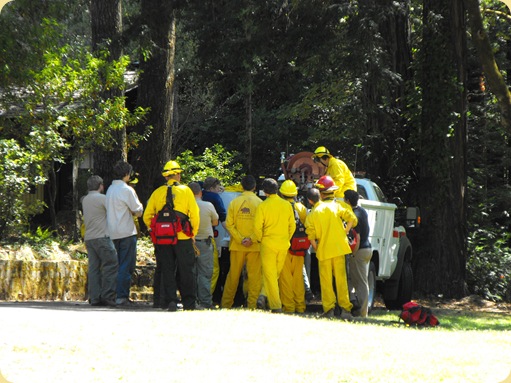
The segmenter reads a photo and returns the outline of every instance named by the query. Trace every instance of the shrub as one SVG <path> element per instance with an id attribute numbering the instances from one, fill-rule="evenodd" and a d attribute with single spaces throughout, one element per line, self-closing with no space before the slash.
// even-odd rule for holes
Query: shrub
<path id="1" fill-rule="evenodd" d="M 477 227 L 471 234 L 468 239 L 467 282 L 470 291 L 493 301 L 510 300 L 511 277 L 509 273 L 511 269 L 511 250 L 509 246 L 511 235 L 499 227 L 493 231 Z"/>
<path id="2" fill-rule="evenodd" d="M 25 231 L 28 226 L 30 216 L 41 212 L 44 205 L 41 201 L 32 201 L 24 197 L 28 195 L 31 187 L 44 183 L 45 179 L 40 174 L 41 170 L 36 165 L 38 162 L 34 155 L 29 151 L 20 147 L 18 143 L 14 140 L 10 140 L 0 139 L 0 237 L 5 238 L 9 236 L 14 236 L 19 237 L 21 233 Z"/>
<path id="3" fill-rule="evenodd" d="M 240 176 L 242 165 L 233 161 L 237 154 L 227 151 L 221 144 L 215 144 L 210 148 L 206 148 L 202 155 L 194 156 L 192 151 L 188 150 L 182 153 L 176 159 L 178 163 L 186 169 L 182 181 L 184 183 L 203 180 L 210 175 L 217 178 L 225 185 L 231 185 L 240 182 Z"/>

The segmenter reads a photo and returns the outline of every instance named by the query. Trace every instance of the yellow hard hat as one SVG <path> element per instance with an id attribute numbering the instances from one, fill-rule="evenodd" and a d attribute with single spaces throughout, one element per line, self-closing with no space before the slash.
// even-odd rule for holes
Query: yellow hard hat
<path id="1" fill-rule="evenodd" d="M 173 160 L 171 160 L 166 163 L 162 171 L 162 175 L 165 177 L 181 173 L 183 170 L 177 162 Z"/>
<path id="2" fill-rule="evenodd" d="M 331 156 L 329 151 L 326 147 L 322 146 L 319 146 L 314 152 L 314 156 L 312 157 L 321 157 L 325 155 Z"/>
<path id="3" fill-rule="evenodd" d="M 291 180 L 287 180 L 282 183 L 282 184 L 279 190 L 281 194 L 285 196 L 292 197 L 297 195 L 297 188 L 295 183 Z"/>

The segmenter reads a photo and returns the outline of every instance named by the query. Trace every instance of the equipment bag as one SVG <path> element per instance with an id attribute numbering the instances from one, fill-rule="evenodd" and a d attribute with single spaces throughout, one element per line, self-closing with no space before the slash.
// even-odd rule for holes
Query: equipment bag
<path id="1" fill-rule="evenodd" d="M 291 203 L 293 208 L 295 219 L 296 224 L 296 228 L 294 233 L 291 239 L 291 245 L 289 250 L 291 254 L 299 256 L 304 256 L 306 251 L 310 248 L 310 241 L 307 236 L 305 228 L 299 217 L 298 213 L 295 209 L 294 203 Z"/>
<path id="2" fill-rule="evenodd" d="M 181 220 L 177 216 L 174 210 L 172 192 L 172 186 L 169 186 L 167 190 L 166 203 L 162 209 L 152 218 L 150 227 L 151 229 L 150 235 L 153 243 L 160 245 L 173 245 L 177 243 L 177 233 L 182 231 Z"/>
<path id="3" fill-rule="evenodd" d="M 399 318 L 409 325 L 434 327 L 440 324 L 436 317 L 429 308 L 419 305 L 414 302 L 409 302 L 404 304 L 401 312 Z"/>
<path id="4" fill-rule="evenodd" d="M 358 243 L 357 233 L 355 229 L 351 228 L 347 236 L 348 238 L 349 245 L 351 249 L 352 252 L 354 252 L 357 247 Z"/>

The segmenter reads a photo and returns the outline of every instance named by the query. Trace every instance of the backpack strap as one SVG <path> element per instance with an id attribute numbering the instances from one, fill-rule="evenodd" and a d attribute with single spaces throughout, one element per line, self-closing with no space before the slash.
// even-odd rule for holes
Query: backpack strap
<path id="1" fill-rule="evenodd" d="M 174 210 L 173 198 L 172 193 L 172 189 L 173 185 L 169 185 L 167 188 L 166 200 L 166 204 L 173 210 Z"/>
<path id="2" fill-rule="evenodd" d="M 290 201 L 291 204 L 293 209 L 295 220 L 300 220 L 300 218 L 297 211 L 295 207 L 295 203 L 294 201 Z"/>

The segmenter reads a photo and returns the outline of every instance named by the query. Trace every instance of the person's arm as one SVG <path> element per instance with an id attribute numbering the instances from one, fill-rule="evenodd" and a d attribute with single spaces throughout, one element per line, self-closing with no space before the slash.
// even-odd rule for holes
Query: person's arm
<path id="1" fill-rule="evenodd" d="M 143 214 L 144 209 L 142 204 L 139 200 L 137 195 L 135 191 L 132 187 L 128 186 L 128 190 L 129 194 L 127 198 L 127 204 L 133 216 L 137 217 L 141 217 Z"/>
<path id="2" fill-rule="evenodd" d="M 296 229 L 295 213 L 292 205 L 290 204 L 289 203 L 290 209 L 290 213 L 288 221 L 288 236 L 289 240 L 292 238 L 294 233 Z"/>
<path id="3" fill-rule="evenodd" d="M 151 229 L 150 227 L 153 216 L 157 214 L 155 206 L 155 192 L 153 192 L 148 201 L 147 204 L 145 211 L 143 213 L 143 220 L 148 230 L 152 230 Z"/>
<path id="4" fill-rule="evenodd" d="M 217 226 L 219 222 L 219 218 L 217 213 L 213 206 L 211 204 L 210 208 L 211 207 L 210 211 L 211 223 L 212 226 Z"/>
<path id="5" fill-rule="evenodd" d="M 346 222 L 345 228 L 346 234 L 348 234 L 350 229 L 358 224 L 358 220 L 352 209 L 344 208 L 340 205 L 337 206 L 339 206 L 340 216 L 341 219 Z"/>
<path id="6" fill-rule="evenodd" d="M 263 219 L 264 221 L 263 212 L 261 207 L 261 203 L 256 210 L 254 220 L 254 226 L 253 233 L 257 242 L 261 242 L 263 235 Z"/>
<path id="7" fill-rule="evenodd" d="M 316 232 L 313 221 L 313 215 L 309 214 L 306 219 L 305 222 L 306 233 L 309 239 L 314 250 L 317 251 L 317 247 Z"/>

